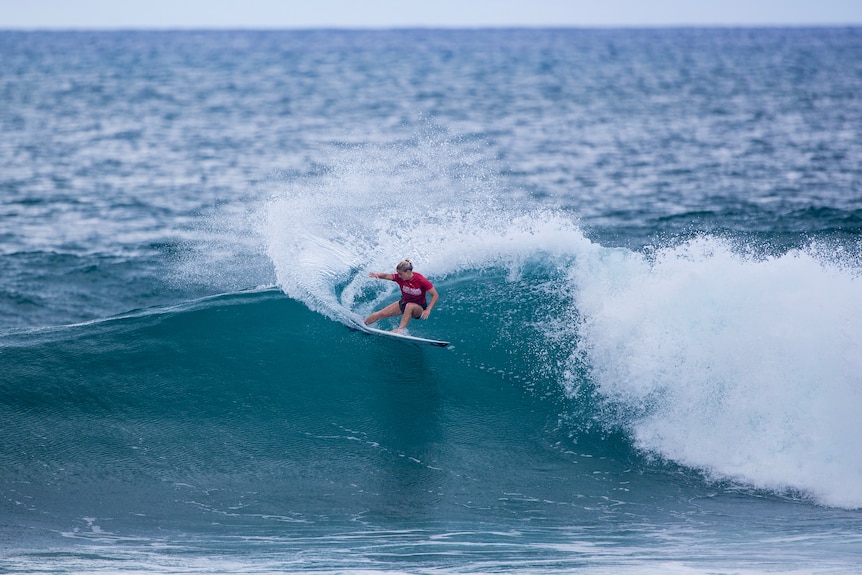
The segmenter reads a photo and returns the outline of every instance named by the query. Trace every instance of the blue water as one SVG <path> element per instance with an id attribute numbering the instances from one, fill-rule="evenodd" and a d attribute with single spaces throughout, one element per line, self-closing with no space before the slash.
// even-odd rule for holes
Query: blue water
<path id="1" fill-rule="evenodd" d="M 0 563 L 1 573 L 155 572 L 160 573 L 862 573 L 862 95 L 862 32 L 859 28 L 757 29 L 216 32 L 0 32 Z M 394 300 L 391 284 L 368 279 L 368 271 L 389 271 L 407 256 L 442 295 L 429 321 L 411 323 L 411 334 L 453 341 L 448 349 L 422 349 L 347 329 L 350 321 Z"/>

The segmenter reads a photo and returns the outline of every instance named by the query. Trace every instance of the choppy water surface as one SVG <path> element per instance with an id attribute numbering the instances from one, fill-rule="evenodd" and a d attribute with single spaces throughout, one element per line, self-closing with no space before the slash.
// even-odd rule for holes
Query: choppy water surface
<path id="1" fill-rule="evenodd" d="M 857 447 L 862 403 L 862 298 L 859 231 L 862 220 L 862 33 L 858 28 L 762 29 L 217 32 L 0 32 L 0 417 L 0 570 L 8 572 L 335 572 L 850 573 L 862 557 L 862 460 Z M 368 271 L 387 271 L 406 256 L 437 285 L 442 300 L 429 321 L 411 324 L 412 333 L 452 340 L 447 350 L 420 350 L 348 330 L 345 324 L 396 298 L 388 284 L 368 279 Z"/>

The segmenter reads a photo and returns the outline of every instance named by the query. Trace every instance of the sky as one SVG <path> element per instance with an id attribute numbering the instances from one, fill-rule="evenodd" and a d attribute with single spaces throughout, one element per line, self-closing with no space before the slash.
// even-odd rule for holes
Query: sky
<path id="1" fill-rule="evenodd" d="M 200 28 L 216 29 L 233 28 L 288 29 L 307 28 L 500 27 L 610 27 L 657 26 L 862 25 L 862 0 L 0 0 L 0 29 L 117 29 L 140 28 L 177 29 Z"/>

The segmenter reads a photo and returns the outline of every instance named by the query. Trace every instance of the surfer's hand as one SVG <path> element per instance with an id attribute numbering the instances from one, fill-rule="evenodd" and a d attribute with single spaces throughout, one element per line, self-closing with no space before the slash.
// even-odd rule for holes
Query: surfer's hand
<path id="1" fill-rule="evenodd" d="M 430 310 L 424 310 L 421 315 L 420 318 L 424 320 L 427 320 L 430 315 Z"/>

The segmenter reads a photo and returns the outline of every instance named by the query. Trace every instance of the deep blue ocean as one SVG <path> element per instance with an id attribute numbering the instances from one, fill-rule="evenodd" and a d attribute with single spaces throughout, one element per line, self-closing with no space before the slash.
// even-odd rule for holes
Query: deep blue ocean
<path id="1" fill-rule="evenodd" d="M 862 28 L 767 29 L 0 32 L 0 573 L 227 573 L 834 574 L 862 572 Z M 348 329 L 349 322 L 397 299 L 393 283 L 369 279 L 369 271 L 390 272 L 405 257 L 435 284 L 441 297 L 429 320 L 410 323 L 411 334 L 452 341 L 447 349 L 423 349 Z"/>

